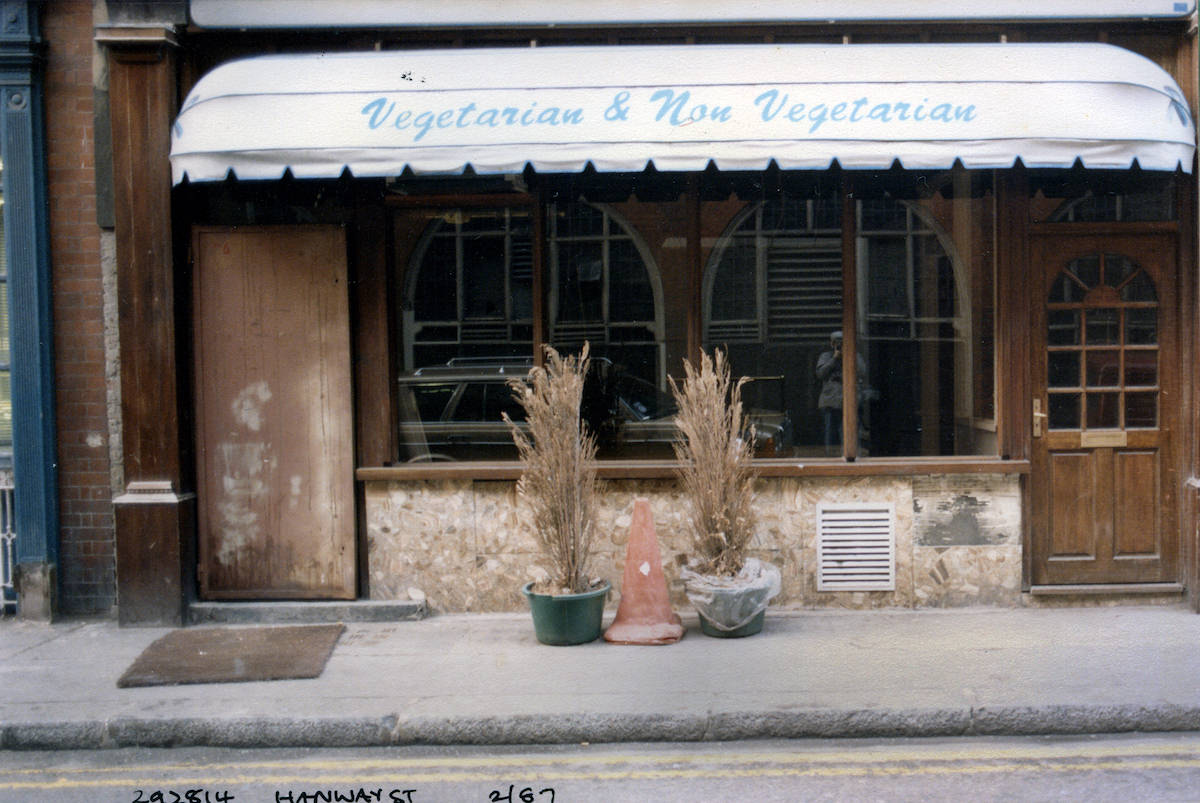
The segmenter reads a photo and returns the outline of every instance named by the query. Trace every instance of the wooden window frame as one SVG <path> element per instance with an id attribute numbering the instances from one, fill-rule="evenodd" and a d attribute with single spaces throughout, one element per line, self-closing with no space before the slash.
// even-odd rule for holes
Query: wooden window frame
<path id="1" fill-rule="evenodd" d="M 1002 439 L 1000 453 L 994 456 L 875 457 L 859 459 L 855 440 L 844 438 L 844 452 L 841 457 L 821 458 L 756 459 L 754 468 L 760 477 L 904 476 L 950 474 L 1028 474 L 1030 467 L 1028 456 L 1005 453 Z M 540 359 L 540 344 L 548 342 L 549 328 L 547 300 L 549 247 L 546 218 L 550 202 L 535 191 L 530 193 L 504 193 L 477 195 L 388 196 L 384 202 L 388 209 L 414 209 L 523 206 L 531 207 L 534 234 L 534 360 Z M 355 471 L 358 481 L 463 480 L 516 480 L 522 471 L 518 460 L 429 464 L 362 465 Z M 844 283 L 843 325 L 848 341 L 845 354 L 853 354 L 858 282 L 856 251 L 857 229 L 856 204 L 849 177 L 843 175 L 842 202 L 843 279 Z M 702 292 L 703 266 L 699 238 L 700 175 L 691 178 L 683 200 L 694 212 L 688 216 L 687 248 L 694 304 L 689 305 L 689 353 L 698 352 L 703 329 Z M 601 477 L 608 479 L 660 479 L 676 477 L 677 462 L 669 460 L 634 460 L 602 460 L 597 468 Z M 844 407 L 844 431 L 857 431 L 856 398 Z M 852 377 L 857 369 L 852 363 L 843 367 L 844 374 Z M 998 415 L 1004 407 L 997 391 Z M 854 393 L 853 381 L 846 386 L 850 394 Z M 1002 217 L 997 204 L 997 228 Z M 998 423 L 1001 433 L 1011 429 Z M 997 332 L 997 350 L 1002 339 Z"/>

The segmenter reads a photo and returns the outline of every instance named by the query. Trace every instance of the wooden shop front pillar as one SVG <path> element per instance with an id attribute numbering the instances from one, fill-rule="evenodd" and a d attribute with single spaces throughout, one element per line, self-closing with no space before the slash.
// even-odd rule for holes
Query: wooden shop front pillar
<path id="1" fill-rule="evenodd" d="M 182 625 L 188 600 L 194 593 L 195 496 L 185 437 L 181 388 L 185 385 L 176 318 L 179 308 L 173 250 L 171 207 L 170 132 L 177 106 L 176 35 L 172 26 L 98 28 L 95 40 L 107 49 L 109 104 L 111 116 L 114 220 L 116 244 L 121 405 L 125 490 L 115 500 L 118 614 L 121 625 Z"/>

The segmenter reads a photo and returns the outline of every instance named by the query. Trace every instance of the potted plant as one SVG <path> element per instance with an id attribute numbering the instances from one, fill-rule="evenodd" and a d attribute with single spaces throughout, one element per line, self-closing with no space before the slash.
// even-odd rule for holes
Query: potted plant
<path id="1" fill-rule="evenodd" d="M 702 632 L 716 637 L 741 637 L 760 632 L 768 602 L 781 588 L 778 568 L 746 555 L 755 528 L 753 451 L 756 434 L 742 407 L 741 393 L 745 378 L 733 383 L 725 354 L 718 349 L 712 357 L 701 352 L 699 370 L 685 362 L 685 378 L 680 384 L 671 378 L 671 388 L 677 404 L 676 424 L 681 436 L 675 445 L 681 487 L 691 503 L 692 552 L 682 573 L 688 597 L 699 613 Z"/>
<path id="2" fill-rule="evenodd" d="M 591 642 L 600 636 L 604 603 L 612 584 L 591 579 L 588 572 L 593 533 L 596 484 L 596 439 L 583 422 L 580 413 L 590 352 L 586 342 L 579 356 L 563 356 L 547 345 L 545 366 L 535 366 L 526 378 L 509 382 L 515 396 L 525 411 L 525 423 L 517 424 L 505 415 L 523 466 L 517 494 L 530 506 L 537 541 L 548 564 L 549 578 L 524 585 L 523 591 L 530 603 L 537 639 L 544 644 L 563 645 Z"/>

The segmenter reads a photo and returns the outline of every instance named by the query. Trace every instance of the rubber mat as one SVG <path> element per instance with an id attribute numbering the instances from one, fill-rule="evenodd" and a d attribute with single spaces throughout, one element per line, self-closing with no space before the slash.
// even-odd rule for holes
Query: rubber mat
<path id="1" fill-rule="evenodd" d="M 117 681 L 118 687 L 261 681 L 287 679 L 315 678 L 323 672 L 326 662 L 345 626 L 340 623 L 326 625 L 187 628 L 174 631 L 151 643 Z"/>

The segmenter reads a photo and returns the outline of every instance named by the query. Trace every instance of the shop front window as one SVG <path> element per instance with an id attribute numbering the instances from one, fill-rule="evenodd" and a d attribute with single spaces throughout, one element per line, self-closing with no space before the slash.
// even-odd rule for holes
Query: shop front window
<path id="1" fill-rule="evenodd" d="M 866 177 L 851 203 L 810 176 L 810 186 L 748 202 L 737 192 L 710 196 L 701 203 L 701 251 L 706 257 L 696 309 L 686 237 L 687 200 L 665 191 L 646 201 L 633 192 L 610 203 L 560 202 L 545 206 L 544 232 L 533 231 L 533 207 L 404 210 L 395 230 L 412 238 L 398 244 L 401 266 L 400 460 L 513 459 L 516 452 L 499 412 L 520 419 L 505 382 L 528 371 L 535 358 L 534 315 L 544 314 L 546 343 L 571 354 L 589 342 L 595 366 L 585 402 L 586 421 L 599 437 L 601 458 L 671 458 L 677 434 L 668 377 L 679 375 L 697 322 L 705 350 L 725 349 L 735 374 L 746 378 L 743 400 L 759 432 L 758 457 L 906 457 L 996 454 L 993 345 L 994 291 L 994 204 L 986 178 L 958 170 L 940 177 L 937 188 L 905 178 L 923 191 L 907 193 L 873 186 Z M 855 383 L 859 427 L 851 450 L 843 433 L 843 389 Z M 846 377 L 841 351 L 849 327 L 859 350 Z M 544 236 L 541 281 L 535 282 L 535 236 Z M 849 309 L 845 296 L 849 281 L 855 292 Z"/>
<path id="2" fill-rule="evenodd" d="M 855 201 L 854 210 L 857 304 L 851 313 L 859 351 L 853 361 L 858 409 L 858 457 L 996 454 L 994 414 L 992 213 L 990 199 L 965 176 L 956 176 L 958 190 L 913 201 L 881 197 Z M 705 348 L 726 348 L 735 372 L 750 379 L 746 391 L 750 407 L 785 411 L 793 429 L 793 445 L 785 455 L 830 457 L 843 455 L 842 410 L 844 325 L 842 220 L 840 199 L 796 199 L 783 196 L 756 205 L 722 237 L 708 268 L 704 314 Z"/>
<path id="3" fill-rule="evenodd" d="M 502 412 L 519 423 L 524 415 L 507 382 L 526 373 L 533 362 L 533 246 L 530 211 L 525 207 L 494 210 L 450 210 L 433 215 L 411 262 L 404 303 L 403 340 L 405 369 L 399 380 L 400 458 L 409 461 L 516 458 L 516 451 Z M 601 441 L 600 457 L 670 457 L 674 434 L 670 396 L 664 393 L 662 292 L 652 261 L 616 213 L 606 207 L 579 202 L 551 206 L 548 210 L 546 300 L 551 345 L 563 352 L 576 352 L 589 342 L 594 366 L 586 392 L 584 416 Z"/>
<path id="4" fill-rule="evenodd" d="M 858 341 L 868 371 L 859 381 L 859 454 L 865 456 L 900 456 L 986 454 L 991 451 L 990 423 L 982 426 L 974 402 L 977 349 L 972 345 L 991 336 L 971 323 L 971 277 L 947 229 L 938 222 L 938 213 L 952 213 L 952 204 L 939 199 L 922 202 L 875 200 L 858 202 Z"/>
<path id="5" fill-rule="evenodd" d="M 840 396 L 822 399 L 822 386 L 831 386 L 836 377 L 818 368 L 834 332 L 841 330 L 843 318 L 842 261 L 840 200 L 784 197 L 752 206 L 720 241 L 711 260 L 706 283 L 705 350 L 725 349 L 734 373 L 749 378 L 744 390 L 747 407 L 759 415 L 786 414 L 792 432 L 786 442 L 777 444 L 778 456 L 826 453 L 825 411 L 840 405 Z M 830 431 L 829 454 L 836 445 Z"/>

